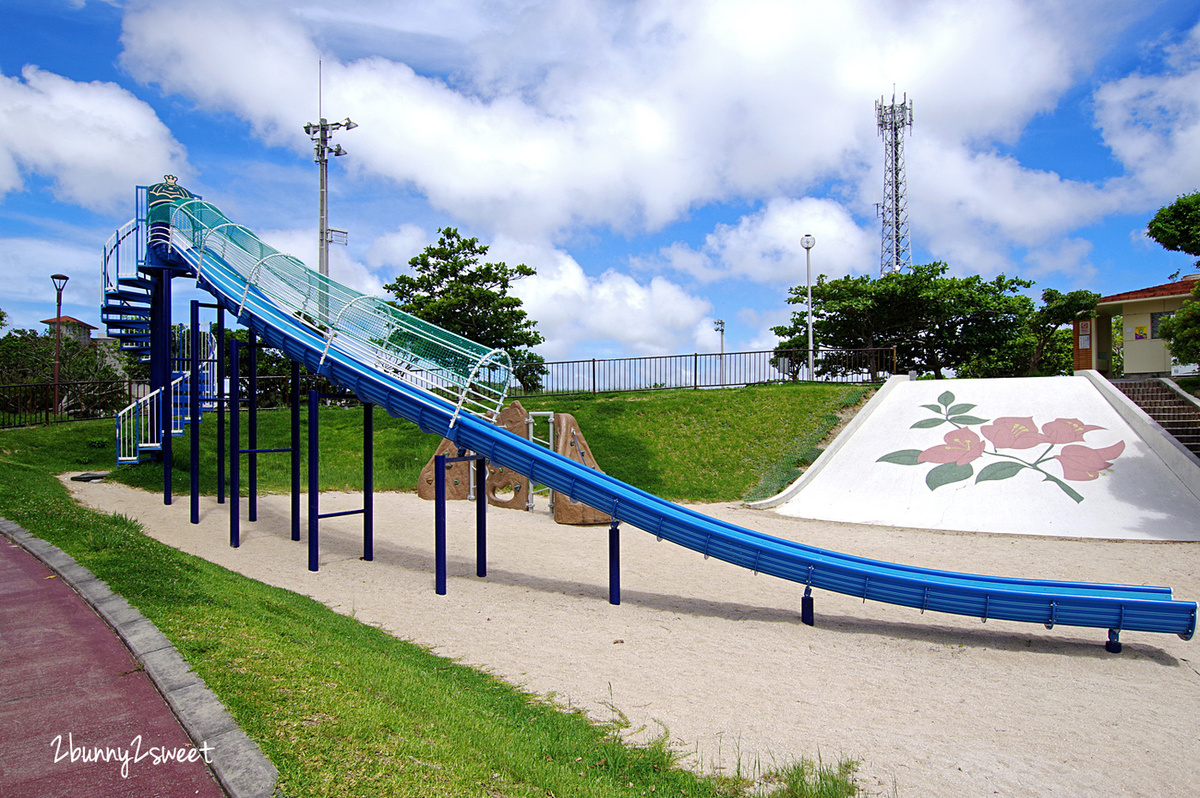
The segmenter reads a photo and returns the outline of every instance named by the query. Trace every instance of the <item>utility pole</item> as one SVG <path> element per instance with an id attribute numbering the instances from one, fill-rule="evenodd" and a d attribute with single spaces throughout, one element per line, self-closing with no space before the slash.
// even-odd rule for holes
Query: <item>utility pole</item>
<path id="1" fill-rule="evenodd" d="M 328 155 L 341 156 L 348 153 L 340 144 L 331 146 L 329 142 L 331 133 L 340 129 L 351 130 L 358 126 L 348 118 L 340 122 L 330 123 L 322 116 L 317 124 L 305 124 L 304 129 L 314 144 L 315 155 L 314 160 L 319 165 L 319 248 L 318 271 L 323 276 L 329 276 L 328 257 L 328 245 L 332 242 L 346 244 L 347 234 L 346 230 L 330 229 L 328 223 Z"/>
<path id="2" fill-rule="evenodd" d="M 350 130 L 359 126 L 347 117 L 344 121 L 330 123 L 323 115 L 323 100 L 321 62 L 318 61 L 318 109 L 319 123 L 307 123 L 303 129 L 313 142 L 315 154 L 314 161 L 319 165 L 319 247 L 318 270 L 321 275 L 328 277 L 329 273 L 328 260 L 328 246 L 330 242 L 347 244 L 348 231 L 328 228 L 328 155 L 338 157 L 348 153 L 340 144 L 331 146 L 329 140 L 332 133 L 341 129 Z"/>

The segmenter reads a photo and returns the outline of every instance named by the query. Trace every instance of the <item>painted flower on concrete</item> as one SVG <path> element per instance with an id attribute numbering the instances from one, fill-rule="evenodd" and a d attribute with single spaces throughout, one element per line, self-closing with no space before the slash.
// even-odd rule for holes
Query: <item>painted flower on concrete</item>
<path id="1" fill-rule="evenodd" d="M 1038 427 L 1032 416 L 1007 416 L 990 421 L 970 414 L 977 405 L 955 402 L 955 395 L 947 390 L 938 399 L 938 404 L 921 405 L 936 415 L 916 421 L 911 429 L 931 429 L 948 424 L 954 428 L 943 435 L 943 443 L 924 449 L 899 450 L 880 457 L 877 461 L 909 466 L 935 464 L 926 475 L 926 483 L 931 491 L 941 486 L 974 478 L 975 483 L 1009 479 L 1025 471 L 1035 471 L 1043 481 L 1054 483 L 1075 502 L 1082 502 L 1084 497 L 1064 481 L 1091 481 L 1101 476 L 1124 450 L 1124 441 L 1099 449 L 1078 445 L 1087 433 L 1105 428 L 1087 424 L 1076 418 L 1060 418 Z M 1044 469 L 1053 460 L 1057 460 L 1062 469 L 1062 478 Z M 985 457 L 992 460 L 975 473 L 975 463 Z M 1018 456 L 1011 452 L 1032 450 L 1044 447 L 1036 457 L 1034 452 Z M 969 427 L 979 425 L 983 438 Z"/>
<path id="2" fill-rule="evenodd" d="M 998 449 L 1029 449 L 1049 441 L 1047 436 L 1041 433 L 1031 417 L 1003 417 L 995 420 L 992 424 L 981 427 L 981 433 Z"/>
<path id="3" fill-rule="evenodd" d="M 924 450 L 917 458 L 917 463 L 955 463 L 961 466 L 969 463 L 979 458 L 983 453 L 982 441 L 976 433 L 968 429 L 958 429 L 947 433 L 944 437 L 944 443 Z"/>
<path id="4" fill-rule="evenodd" d="M 1042 432 L 1050 442 L 1057 444 L 1075 443 L 1082 441 L 1086 432 L 1104 429 L 1100 426 L 1085 424 L 1077 419 L 1059 418 L 1042 426 Z"/>
<path id="5" fill-rule="evenodd" d="M 1060 454 L 1053 457 L 1062 465 L 1064 478 L 1074 481 L 1088 481 L 1097 479 L 1102 472 L 1112 466 L 1113 462 L 1123 451 L 1126 445 L 1122 440 L 1114 445 L 1100 449 L 1095 449 L 1079 445 L 1070 445 L 1065 447 Z"/>

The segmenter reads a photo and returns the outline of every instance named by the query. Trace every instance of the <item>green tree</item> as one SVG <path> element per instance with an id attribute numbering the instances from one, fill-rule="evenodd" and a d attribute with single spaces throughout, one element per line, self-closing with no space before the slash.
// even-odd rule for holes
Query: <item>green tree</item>
<path id="1" fill-rule="evenodd" d="M 1063 328 L 1076 320 L 1094 317 L 1100 297 L 1096 292 L 1077 290 L 1064 294 L 1052 288 L 1046 288 L 1042 294 L 1043 305 L 1033 313 L 1026 323 L 1034 344 L 1027 373 L 1030 376 L 1062 374 L 1071 372 L 1073 336 Z M 1064 366 L 1063 359 L 1064 351 L 1066 356 Z"/>
<path id="2" fill-rule="evenodd" d="M 483 262 L 489 248 L 474 238 L 462 238 L 456 228 L 439 229 L 439 240 L 409 261 L 413 274 L 404 274 L 382 287 L 395 296 L 395 304 L 399 309 L 488 347 L 507 350 L 512 361 L 515 376 L 528 393 L 538 390 L 545 370 L 543 358 L 530 349 L 545 341 L 536 328 L 536 321 L 527 316 L 520 299 L 509 293 L 514 281 L 535 274 L 535 269 L 523 264 L 512 267 L 503 262 L 495 263 Z"/>
<path id="3" fill-rule="evenodd" d="M 1198 258 L 1195 265 L 1200 268 L 1200 191 L 1187 195 L 1182 195 L 1173 203 L 1160 209 L 1147 225 L 1147 234 L 1167 250 L 1183 252 Z M 1191 291 L 1191 300 L 1185 301 L 1183 307 L 1160 325 L 1160 334 L 1175 359 L 1181 363 L 1200 363 L 1200 298 L 1199 283 Z"/>
<path id="4" fill-rule="evenodd" d="M 65 337 L 61 341 L 59 357 L 60 407 L 64 413 L 80 416 L 100 416 L 115 412 L 126 404 L 128 397 L 123 376 L 119 369 L 119 358 L 115 351 L 98 345 L 86 345 Z M 51 334 L 43 335 L 34 330 L 15 329 L 0 338 L 0 385 L 34 385 L 49 386 L 53 383 L 56 338 Z M 45 406 L 47 400 L 30 391 L 15 391 L 3 396 L 2 412 L 29 412 Z"/>
<path id="5" fill-rule="evenodd" d="M 1198 258 L 1195 265 L 1200 269 L 1200 191 L 1189 195 L 1182 195 L 1173 203 L 1160 209 L 1147 225 L 1147 234 L 1167 250 L 1183 252 Z"/>
<path id="6" fill-rule="evenodd" d="M 1022 332 L 1026 319 L 1033 311 L 1033 302 L 1018 291 L 1033 284 L 1028 281 L 1001 275 L 988 282 L 979 277 L 946 277 L 947 265 L 941 262 L 916 266 L 910 271 L 890 273 L 875 280 L 865 277 L 846 277 L 831 281 L 822 274 L 813 288 L 814 337 L 819 347 L 841 349 L 896 348 L 898 372 L 913 370 L 943 379 L 948 371 L 960 372 L 981 354 L 1003 350 Z M 794 312 L 791 325 L 772 328 L 784 341 L 776 349 L 807 349 L 806 311 Z M 788 304 L 806 305 L 806 286 L 791 288 Z"/>
<path id="7" fill-rule="evenodd" d="M 1171 316 L 1161 322 L 1159 333 L 1166 343 L 1173 357 L 1180 363 L 1187 364 L 1200 363 L 1200 281 L 1190 291 L 1190 299 L 1185 301 L 1182 307 Z"/>

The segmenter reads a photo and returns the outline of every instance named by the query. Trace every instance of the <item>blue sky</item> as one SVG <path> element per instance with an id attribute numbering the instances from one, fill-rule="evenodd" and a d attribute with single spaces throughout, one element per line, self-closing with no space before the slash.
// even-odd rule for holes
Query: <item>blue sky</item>
<path id="1" fill-rule="evenodd" d="M 490 259 L 527 263 L 539 272 L 516 289 L 547 339 L 540 351 L 550 359 L 717 350 L 714 318 L 727 321 L 727 351 L 771 347 L 770 327 L 788 319 L 787 288 L 804 281 L 803 233 L 815 235 L 814 274 L 879 274 L 880 226 L 873 207 L 883 194 L 883 146 L 874 126 L 874 101 L 895 91 L 914 100 L 914 128 L 905 141 L 913 260 L 945 260 L 954 274 L 1018 275 L 1060 290 L 1087 288 L 1108 294 L 1160 283 L 1192 260 L 1144 238 L 1144 225 L 1159 207 L 1200 188 L 1200 8 L 1193 0 L 1021 2 L 734 0 L 398 0 L 156 0 L 143 2 L 0 0 L 0 303 L 13 327 L 32 327 L 53 314 L 52 272 L 70 274 L 63 312 L 98 325 L 101 248 L 112 230 L 132 215 L 133 188 L 170 174 L 284 251 L 316 263 L 317 172 L 304 124 L 317 121 L 317 63 L 322 62 L 324 114 L 331 120 L 352 117 L 361 127 L 334 136 L 350 154 L 331 163 L 330 224 L 350 231 L 350 243 L 331 252 L 331 274 L 362 291 L 377 293 L 446 225 L 491 245 Z M 176 284 L 180 301 L 197 295 Z"/>

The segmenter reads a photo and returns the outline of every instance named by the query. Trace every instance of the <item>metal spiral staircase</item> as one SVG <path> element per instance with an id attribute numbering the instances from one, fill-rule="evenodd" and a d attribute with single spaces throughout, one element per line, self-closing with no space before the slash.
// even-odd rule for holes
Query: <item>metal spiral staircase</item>
<path id="1" fill-rule="evenodd" d="M 119 341 L 119 348 L 142 362 L 151 362 L 156 280 L 152 269 L 163 270 L 163 264 L 147 264 L 147 191 L 139 186 L 136 195 L 137 215 L 117 230 L 105 245 L 103 261 L 103 300 L 100 317 L 109 335 Z M 167 357 L 170 369 L 169 385 L 151 391 L 118 413 L 116 423 L 117 463 L 136 463 L 163 450 L 164 414 L 168 414 L 170 435 L 182 436 L 188 423 L 200 421 L 190 417 L 189 396 L 191 376 L 191 330 L 174 326 L 170 331 Z M 211 331 L 201 331 L 199 341 L 201 413 L 215 407 L 217 342 Z"/>

